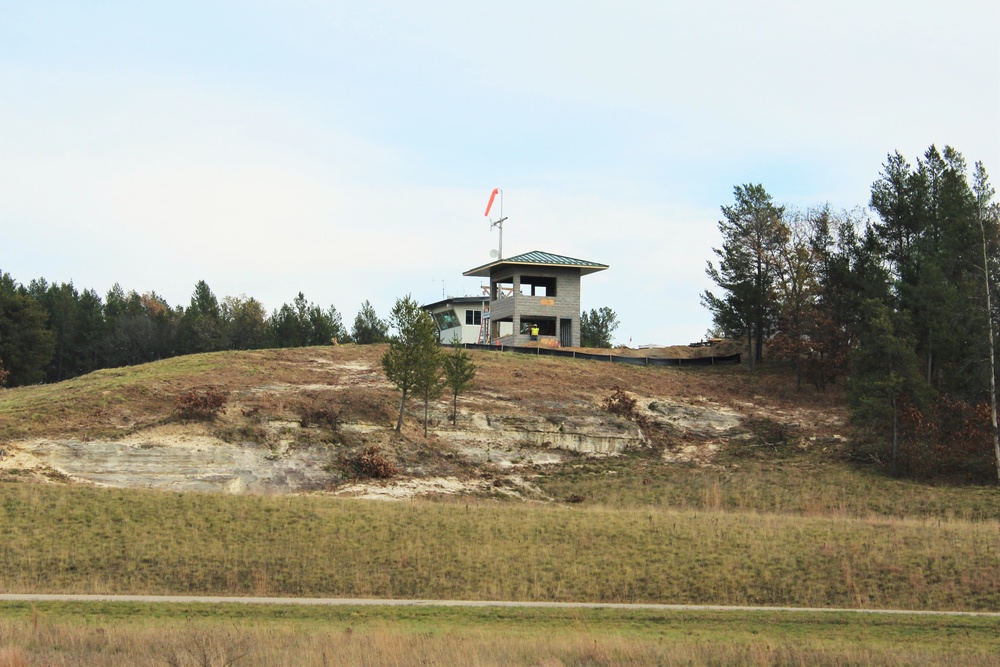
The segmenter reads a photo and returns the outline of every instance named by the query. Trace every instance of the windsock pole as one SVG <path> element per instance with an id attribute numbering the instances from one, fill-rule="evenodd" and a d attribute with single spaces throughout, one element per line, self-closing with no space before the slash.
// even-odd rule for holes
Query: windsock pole
<path id="1" fill-rule="evenodd" d="M 491 221 L 491 227 L 499 227 L 499 243 L 497 253 L 497 259 L 502 259 L 502 245 L 503 223 L 506 219 L 503 215 L 502 209 L 503 205 L 503 191 L 495 187 L 491 194 L 483 217 L 488 216 L 490 210 L 494 202 L 495 197 L 499 192 L 500 198 L 500 218 L 496 221 Z"/>

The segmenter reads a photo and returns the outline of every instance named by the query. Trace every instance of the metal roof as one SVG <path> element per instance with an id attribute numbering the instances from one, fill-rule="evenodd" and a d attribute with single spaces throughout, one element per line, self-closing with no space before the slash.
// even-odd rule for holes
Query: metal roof
<path id="1" fill-rule="evenodd" d="M 552 266 L 566 268 L 579 268 L 582 276 L 583 275 L 607 269 L 608 265 L 554 254 L 536 250 L 511 257 L 497 260 L 488 264 L 472 269 L 463 273 L 464 276 L 489 277 L 493 268 L 506 265 L 523 265 Z"/>
<path id="2" fill-rule="evenodd" d="M 426 310 L 431 310 L 440 306 L 448 304 L 468 304 L 489 303 L 490 299 L 489 295 L 483 295 L 479 296 L 471 296 L 451 297 L 429 304 L 423 305 L 422 308 Z"/>

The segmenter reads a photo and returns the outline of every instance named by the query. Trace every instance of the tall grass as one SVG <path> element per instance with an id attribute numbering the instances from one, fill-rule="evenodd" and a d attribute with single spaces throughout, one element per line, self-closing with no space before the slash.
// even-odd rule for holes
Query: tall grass
<path id="1" fill-rule="evenodd" d="M 587 502 L 612 508 L 633 509 L 644 507 L 702 510 L 792 514 L 808 516 L 874 517 L 966 519 L 971 521 L 1000 519 L 1000 495 L 995 486 L 935 486 L 903 479 L 893 479 L 872 468 L 853 466 L 840 461 L 823 461 L 807 455 L 788 460 L 744 461 L 736 465 L 704 466 L 681 464 L 664 464 L 647 456 L 630 455 L 611 459 L 592 460 L 582 459 L 574 465 L 549 469 L 532 480 L 549 496 L 559 499 L 575 494 L 586 498 Z"/>
<path id="2" fill-rule="evenodd" d="M 499 665 L 556 666 L 738 664 L 829 665 L 990 665 L 1000 648 L 995 625 L 985 619 L 918 617 L 865 618 L 828 614 L 737 614 L 546 610 L 504 610 L 494 619 L 479 611 L 435 608 L 384 610 L 365 608 L 292 610 L 280 607 L 243 610 L 210 606 L 200 614 L 192 605 L 172 612 L 157 605 L 138 610 L 127 604 L 103 617 L 84 604 L 67 613 L 44 606 L 0 620 L 0 667 L 24 667 L 28 665 L 223 665 L 261 666 L 342 665 L 454 665 L 488 667 Z"/>
<path id="3" fill-rule="evenodd" d="M 492 504 L 376 503 L 316 497 L 243 497 L 9 484 L 0 484 L 0 586 L 7 592 L 94 592 L 322 596 L 743 604 L 930 609 L 1000 610 L 1000 522 L 950 519 L 905 519 L 791 516 L 662 509 L 639 510 Z"/>

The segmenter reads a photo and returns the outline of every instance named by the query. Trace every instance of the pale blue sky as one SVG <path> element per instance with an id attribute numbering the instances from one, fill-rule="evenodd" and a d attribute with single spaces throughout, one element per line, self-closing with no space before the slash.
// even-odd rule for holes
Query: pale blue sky
<path id="1" fill-rule="evenodd" d="M 248 294 L 273 310 L 302 291 L 321 306 L 336 305 L 349 326 L 362 300 L 370 299 L 382 316 L 406 292 L 425 302 L 478 291 L 478 280 L 461 277 L 462 271 L 487 262 L 498 238 L 482 214 L 492 188 L 504 189 L 505 256 L 537 249 L 609 264 L 610 270 L 583 279 L 583 308 L 610 306 L 619 314 L 618 342 L 673 344 L 697 340 L 711 323 L 699 303 L 721 206 L 731 203 L 733 185 L 761 182 L 779 203 L 803 207 L 829 202 L 835 209 L 862 207 L 888 153 L 897 149 L 912 161 L 931 144 L 948 144 L 1000 175 L 1000 49 L 995 34 L 1000 13 L 996 2 L 756 2 L 363 2 L 0 2 L 0 268 L 24 283 L 38 276 L 104 292 L 115 282 L 186 306 L 196 281 L 204 278 L 218 296 Z"/>

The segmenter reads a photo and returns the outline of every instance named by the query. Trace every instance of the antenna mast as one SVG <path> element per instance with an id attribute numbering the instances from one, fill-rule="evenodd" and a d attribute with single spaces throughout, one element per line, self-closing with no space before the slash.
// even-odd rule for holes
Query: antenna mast
<path id="1" fill-rule="evenodd" d="M 503 204 L 503 191 L 496 187 L 491 194 L 484 216 L 488 216 L 490 210 L 497 194 L 499 193 L 500 197 L 500 216 L 498 220 L 494 221 L 490 218 L 491 228 L 495 227 L 499 227 L 499 245 L 496 254 L 497 259 L 502 259 L 502 244 L 503 222 L 508 219 L 503 216 L 502 208 Z"/>

